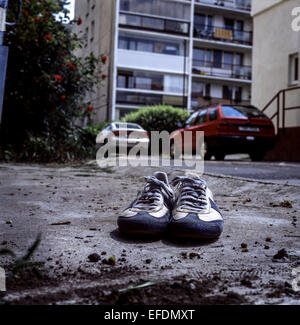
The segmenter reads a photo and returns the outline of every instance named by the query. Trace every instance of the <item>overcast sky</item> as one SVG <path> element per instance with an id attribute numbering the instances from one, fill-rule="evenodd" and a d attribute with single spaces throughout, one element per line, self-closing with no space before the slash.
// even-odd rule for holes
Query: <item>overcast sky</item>
<path id="1" fill-rule="evenodd" d="M 70 0 L 67 2 L 71 3 L 67 6 L 65 6 L 69 9 L 70 13 L 70 19 L 71 21 L 74 17 L 75 11 L 74 13 L 75 9 L 75 0 Z M 57 15 L 57 20 L 60 16 L 62 15 Z M 67 23 L 67 21 L 64 21 L 64 23 Z"/>
<path id="2" fill-rule="evenodd" d="M 73 19 L 74 17 L 75 4 L 75 0 L 70 0 L 67 2 L 70 2 L 70 6 L 69 4 L 68 8 L 70 11 L 70 18 Z"/>

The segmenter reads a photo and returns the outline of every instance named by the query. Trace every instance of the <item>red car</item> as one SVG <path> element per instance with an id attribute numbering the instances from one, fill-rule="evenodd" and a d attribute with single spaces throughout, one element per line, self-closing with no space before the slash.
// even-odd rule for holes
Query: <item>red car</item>
<path id="1" fill-rule="evenodd" d="M 273 148 L 275 141 L 275 130 L 272 121 L 264 114 L 254 106 L 216 104 L 199 110 L 198 110 L 190 116 L 181 129 L 177 130 L 171 140 L 171 156 L 175 156 L 175 147 L 176 141 L 174 141 L 177 135 L 181 135 L 185 131 L 193 131 L 192 138 L 195 139 L 195 131 L 204 131 L 204 159 L 209 160 L 213 156 L 218 160 L 224 160 L 226 154 L 243 153 L 248 153 L 253 161 L 262 161 L 267 151 Z M 196 141 L 188 144 L 192 146 L 193 151 L 195 151 Z"/>

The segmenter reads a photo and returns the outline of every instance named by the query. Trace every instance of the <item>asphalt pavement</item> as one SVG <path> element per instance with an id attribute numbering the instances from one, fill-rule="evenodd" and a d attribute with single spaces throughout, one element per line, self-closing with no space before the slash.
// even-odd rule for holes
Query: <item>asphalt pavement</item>
<path id="1" fill-rule="evenodd" d="M 246 178 L 258 180 L 261 180 L 279 183 L 293 185 L 300 185 L 300 163 L 276 162 L 252 162 L 248 157 L 248 155 L 231 155 L 227 156 L 225 161 L 217 161 L 213 160 L 209 161 L 205 161 L 204 169 L 205 173 L 221 174 L 222 175 Z"/>

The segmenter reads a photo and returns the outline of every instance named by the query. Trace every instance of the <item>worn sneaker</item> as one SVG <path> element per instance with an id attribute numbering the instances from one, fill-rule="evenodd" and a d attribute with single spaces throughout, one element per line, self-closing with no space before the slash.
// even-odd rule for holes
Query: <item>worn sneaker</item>
<path id="1" fill-rule="evenodd" d="M 142 192 L 137 199 L 132 202 L 128 208 L 124 210 L 118 218 L 118 227 L 121 232 L 133 234 L 139 234 L 158 235 L 162 233 L 167 229 L 170 218 L 170 215 L 173 208 L 174 200 L 174 192 L 169 184 L 167 175 L 162 172 L 158 172 L 151 176 L 146 178 L 146 184 Z"/>
<path id="2" fill-rule="evenodd" d="M 175 194 L 175 205 L 170 222 L 169 228 L 171 235 L 184 238 L 217 238 L 222 234 L 224 222 L 220 211 L 214 202 L 212 193 L 208 188 L 205 181 L 196 176 L 187 177 L 183 176 L 181 177 L 177 177 L 170 183 L 176 187 Z"/>

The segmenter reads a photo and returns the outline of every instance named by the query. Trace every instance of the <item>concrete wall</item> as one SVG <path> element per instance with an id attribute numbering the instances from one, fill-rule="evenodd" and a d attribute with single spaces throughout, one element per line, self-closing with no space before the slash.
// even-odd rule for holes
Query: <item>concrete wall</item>
<path id="1" fill-rule="evenodd" d="M 75 8 L 75 18 L 81 18 L 83 22 L 81 26 L 76 26 L 75 31 L 80 37 L 85 37 L 87 27 L 89 30 L 87 41 L 87 46 L 85 46 L 77 52 L 77 55 L 83 57 L 92 53 L 96 56 L 106 55 L 108 58 L 107 64 L 103 65 L 102 73 L 107 74 L 107 79 L 101 82 L 100 86 L 96 88 L 94 93 L 92 92 L 87 96 L 87 100 L 90 100 L 92 105 L 94 105 L 96 114 L 94 118 L 95 121 L 103 121 L 111 119 L 112 85 L 113 81 L 114 39 L 112 36 L 115 31 L 115 10 L 116 0 L 104 0 L 100 1 L 96 0 L 85 1 L 81 0 L 77 0 Z M 94 32 L 92 35 L 92 22 L 94 22 Z"/>
<path id="2" fill-rule="evenodd" d="M 253 59 L 252 104 L 262 109 L 278 91 L 292 86 L 289 81 L 289 56 L 298 52 L 300 58 L 300 32 L 294 32 L 291 27 L 292 20 L 296 17 L 292 17 L 291 12 L 294 7 L 300 7 L 299 0 L 287 0 L 283 1 L 275 0 L 252 0 L 254 19 L 254 34 Z M 286 127 L 300 127 L 300 110 L 288 112 L 286 118 Z M 287 98 L 290 107 L 300 105 L 300 91 L 290 92 Z M 276 103 L 266 112 L 270 117 L 275 111 L 276 107 Z M 294 86 L 300 86 L 299 82 L 293 85 Z M 300 65 L 299 67 L 299 76 L 300 74 Z"/>
<path id="3" fill-rule="evenodd" d="M 282 2 L 287 0 L 252 0 L 252 14 L 253 16 L 257 15 L 257 14 L 262 12 L 267 9 L 269 9 L 274 6 Z"/>

